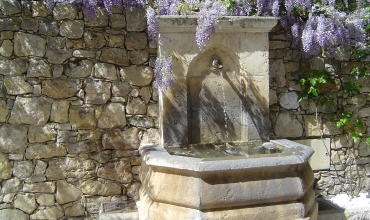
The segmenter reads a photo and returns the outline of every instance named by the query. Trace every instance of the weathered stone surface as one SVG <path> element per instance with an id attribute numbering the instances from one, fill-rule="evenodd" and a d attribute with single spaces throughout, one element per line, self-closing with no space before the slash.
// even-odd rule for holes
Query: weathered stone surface
<path id="1" fill-rule="evenodd" d="M 44 55 L 46 51 L 46 40 L 42 37 L 37 35 L 27 34 L 29 33 L 16 32 L 14 38 L 14 53 L 18 56 L 36 56 L 40 57 L 44 56 Z"/>
<path id="2" fill-rule="evenodd" d="M 73 202 L 72 205 L 65 208 L 65 216 L 68 217 L 84 216 L 85 214 L 85 207 L 80 203 L 82 202 L 76 201 L 78 202 Z"/>
<path id="3" fill-rule="evenodd" d="M 89 158 L 90 158 L 100 163 L 104 163 L 108 162 L 111 158 L 112 156 L 112 152 L 109 150 L 104 150 L 106 151 L 98 152 L 93 152 L 89 154 Z"/>
<path id="4" fill-rule="evenodd" d="M 82 182 L 80 187 L 84 194 L 90 195 L 94 195 L 109 196 L 114 195 L 121 194 L 122 190 L 120 186 L 118 184 L 110 182 L 97 181 L 91 180 L 87 180 L 83 182 Z"/>
<path id="5" fill-rule="evenodd" d="M 12 174 L 12 167 L 10 163 L 7 155 L 2 153 L 0 153 L 0 180 L 4 179 L 8 179 L 11 178 Z M 3 190 L 4 192 L 4 187 Z"/>
<path id="6" fill-rule="evenodd" d="M 119 81 L 114 81 L 112 84 L 112 95 L 114 96 L 125 97 L 130 93 L 132 89 L 131 85 L 127 82 Z"/>
<path id="7" fill-rule="evenodd" d="M 50 80 L 46 80 L 42 81 L 42 94 L 54 98 L 66 98 L 74 96 L 77 93 L 81 87 L 78 79 L 54 79 Z"/>
<path id="8" fill-rule="evenodd" d="M 300 137 L 303 133 L 303 127 L 301 123 L 296 119 L 295 119 L 293 114 L 289 112 L 285 113 L 280 113 L 277 118 L 276 120 L 276 124 L 274 128 L 274 131 L 276 136 L 281 138 L 286 137 Z"/>
<path id="9" fill-rule="evenodd" d="M 46 21 L 41 21 L 39 25 L 39 32 L 44 35 L 51 36 L 57 36 L 59 32 L 58 22 L 50 20 L 44 20 Z"/>
<path id="10" fill-rule="evenodd" d="M 16 161 L 14 162 L 13 171 L 13 175 L 21 179 L 24 179 L 30 177 L 34 169 L 34 166 L 32 162 L 28 160 L 24 161 Z"/>
<path id="11" fill-rule="evenodd" d="M 64 49 L 59 49 L 57 50 L 49 50 L 46 52 L 46 56 L 49 62 L 53 64 L 62 64 L 68 59 L 72 56 L 72 50 Z"/>
<path id="12" fill-rule="evenodd" d="M 140 96 L 147 104 L 150 100 L 151 96 L 151 90 L 149 86 L 147 86 L 140 89 L 139 97 Z"/>
<path id="13" fill-rule="evenodd" d="M 49 206 L 54 205 L 55 201 L 54 196 L 53 194 L 41 194 L 36 197 L 36 199 L 37 203 L 42 206 Z"/>
<path id="14" fill-rule="evenodd" d="M 33 92 L 33 89 L 31 85 L 25 81 L 24 77 L 22 76 L 15 76 L 13 77 L 5 77 L 4 80 L 4 84 L 7 90 L 7 93 L 11 95 L 17 95 L 28 94 Z"/>
<path id="15" fill-rule="evenodd" d="M 30 58 L 29 67 L 27 71 L 27 77 L 52 77 L 52 71 L 50 66 L 45 60 L 36 58 Z"/>
<path id="16" fill-rule="evenodd" d="M 280 59 L 278 60 L 272 61 L 270 64 L 270 84 L 273 86 L 282 87 L 286 86 L 285 71 L 284 67 L 284 63 L 282 59 Z"/>
<path id="17" fill-rule="evenodd" d="M 137 182 L 133 182 L 133 183 L 128 184 L 127 189 L 127 195 L 135 200 L 139 199 L 140 198 L 139 194 L 139 190 L 141 186 L 141 183 Z"/>
<path id="18" fill-rule="evenodd" d="M 19 124 L 30 124 L 45 125 L 49 118 L 50 114 L 51 106 L 52 102 L 50 99 L 43 97 L 39 97 L 27 98 L 17 97 L 15 101 L 14 105 L 9 121 L 10 123 Z"/>
<path id="19" fill-rule="evenodd" d="M 138 98 L 130 98 L 127 104 L 126 110 L 127 114 L 134 115 L 141 115 L 146 114 L 147 110 L 146 104 L 142 99 Z"/>
<path id="20" fill-rule="evenodd" d="M 365 156 L 363 157 L 367 156 L 370 156 L 370 146 L 363 142 L 361 142 L 359 146 L 359 155 L 361 156 Z"/>
<path id="21" fill-rule="evenodd" d="M 129 124 L 136 127 L 149 128 L 151 128 L 155 126 L 155 123 L 153 118 L 144 116 L 132 116 L 134 117 L 129 117 L 128 120 Z"/>
<path id="22" fill-rule="evenodd" d="M 94 65 L 93 72 L 93 76 L 97 78 L 99 78 L 111 80 L 116 80 L 117 78 L 117 70 L 115 66 L 116 65 L 104 63 L 97 63 Z"/>
<path id="23" fill-rule="evenodd" d="M 121 48 L 103 48 L 101 55 L 99 59 L 100 61 L 115 64 L 121 66 L 129 66 L 130 64 L 130 60 L 129 58 L 126 50 Z"/>
<path id="24" fill-rule="evenodd" d="M 68 154 L 75 154 L 88 153 L 92 152 L 97 151 L 98 145 L 98 141 L 90 140 L 85 140 L 87 141 L 83 141 L 75 143 L 71 143 L 66 146 Z"/>
<path id="25" fill-rule="evenodd" d="M 49 161 L 49 165 L 47 169 L 46 170 L 46 175 L 48 180 L 59 180 L 69 178 L 75 178 L 79 181 L 81 179 L 90 178 L 95 176 L 95 165 L 92 160 L 86 160 L 79 158 L 73 158 L 67 157 L 65 158 L 58 158 L 52 159 Z"/>
<path id="26" fill-rule="evenodd" d="M 4 75 L 13 76 L 17 75 L 21 75 L 26 72 L 28 67 L 28 63 L 27 60 L 19 58 L 15 58 L 17 59 L 10 60 L 4 59 L 5 60 L 0 60 L 0 74 Z"/>
<path id="27" fill-rule="evenodd" d="M 336 124 L 336 122 L 328 121 L 330 122 L 325 122 L 323 125 L 323 131 L 324 135 L 340 135 L 342 133 L 341 129 L 338 128 Z"/>
<path id="28" fill-rule="evenodd" d="M 6 122 L 7 118 L 9 114 L 9 109 L 8 109 L 5 101 L 4 100 L 0 100 L 0 122 Z"/>
<path id="29" fill-rule="evenodd" d="M 139 51 L 129 51 L 129 56 L 131 63 L 137 65 L 146 63 L 149 59 L 149 53 L 147 51 L 143 50 Z"/>
<path id="30" fill-rule="evenodd" d="M 85 15 L 85 18 L 84 16 L 86 26 L 100 27 L 104 27 L 108 26 L 108 14 L 105 8 L 103 7 L 98 7 L 95 12 L 94 16 L 91 18 Z"/>
<path id="31" fill-rule="evenodd" d="M 40 192 L 41 193 L 54 193 L 55 191 L 55 183 L 53 182 L 44 182 L 42 183 L 25 183 L 23 186 L 23 192 L 36 193 Z"/>
<path id="32" fill-rule="evenodd" d="M 299 106 L 300 105 L 298 101 L 298 97 L 297 93 L 293 91 L 293 92 L 284 93 L 281 97 L 279 102 L 282 107 L 286 109 L 297 109 Z"/>
<path id="33" fill-rule="evenodd" d="M 146 15 L 145 9 L 141 8 L 134 8 L 126 10 L 127 29 L 129 31 L 143 31 L 147 28 Z"/>
<path id="34" fill-rule="evenodd" d="M 11 153 L 13 154 L 18 153 L 23 154 L 27 146 L 27 127 L 21 126 L 19 125 L 3 124 L 0 129 L 0 152 L 7 153 Z"/>
<path id="35" fill-rule="evenodd" d="M 14 0 L 1 0 L 0 3 L 0 12 L 1 14 L 6 16 L 20 13 L 21 11 L 21 5 L 20 1 Z"/>
<path id="36" fill-rule="evenodd" d="M 106 41 L 104 35 L 105 34 L 90 31 L 86 31 L 84 34 L 84 40 L 88 48 L 102 48 L 106 45 Z"/>
<path id="37" fill-rule="evenodd" d="M 39 21 L 35 19 L 29 18 L 25 18 L 23 19 L 22 20 L 21 27 L 22 29 L 27 30 L 33 32 L 37 32 L 39 27 Z"/>
<path id="38" fill-rule="evenodd" d="M 0 54 L 5 57 L 9 57 L 12 56 L 13 52 L 13 45 L 12 41 L 8 40 L 4 40 L 1 45 L 0 50 Z"/>
<path id="39" fill-rule="evenodd" d="M 32 4 L 32 16 L 35 17 L 45 17 L 49 15 L 50 15 L 51 11 L 46 8 L 46 5 L 44 1 L 33 1 Z"/>
<path id="40" fill-rule="evenodd" d="M 110 26 L 115 29 L 121 29 L 126 27 L 126 19 L 125 15 L 121 14 L 110 14 L 109 17 Z"/>
<path id="41" fill-rule="evenodd" d="M 64 180 L 58 180 L 57 183 L 56 202 L 57 200 L 58 204 L 63 204 L 79 200 L 80 199 L 82 195 L 82 191 L 75 186 L 69 183 L 68 183 Z"/>
<path id="42" fill-rule="evenodd" d="M 138 133 L 138 129 L 134 127 L 124 131 L 118 130 L 111 130 L 104 134 L 102 140 L 103 148 L 106 149 L 125 150 L 134 149 L 138 149 L 139 145 Z"/>
<path id="43" fill-rule="evenodd" d="M 147 40 L 147 36 L 145 33 L 135 32 L 128 32 L 126 38 L 125 45 L 128 50 L 142 50 L 146 48 L 148 39 Z"/>
<path id="44" fill-rule="evenodd" d="M 86 103 L 95 104 L 104 104 L 110 99 L 111 95 L 111 91 L 110 89 L 111 85 L 109 82 L 101 81 L 97 81 L 89 79 L 85 81 L 87 82 L 85 89 L 86 95 L 85 97 Z"/>
<path id="45" fill-rule="evenodd" d="M 59 144 L 53 143 L 49 144 L 36 144 L 29 146 L 26 150 L 26 155 L 25 155 L 27 159 L 40 159 L 44 158 L 61 157 L 66 155 L 67 154 L 65 146 Z"/>
<path id="46" fill-rule="evenodd" d="M 82 37 L 84 32 L 84 21 L 80 20 L 65 20 L 61 23 L 60 28 L 60 35 L 63 36 L 73 39 L 77 39 Z"/>
<path id="47" fill-rule="evenodd" d="M 160 134 L 158 129 L 157 129 L 149 128 L 151 129 L 147 129 L 143 134 L 142 141 L 141 139 L 140 145 L 150 145 L 159 144 L 160 142 Z"/>
<path id="48" fill-rule="evenodd" d="M 77 14 L 77 6 L 73 4 L 65 3 L 56 3 L 54 8 L 53 11 L 53 16 L 55 20 L 65 20 L 63 19 L 73 20 L 76 18 Z"/>
<path id="49" fill-rule="evenodd" d="M 50 124 L 45 125 L 47 126 L 43 126 L 33 125 L 29 127 L 28 137 L 29 143 L 45 142 L 53 140 L 55 140 L 56 136 L 56 132 L 54 128 L 54 125 Z"/>
<path id="50" fill-rule="evenodd" d="M 95 58 L 95 51 L 89 50 L 75 50 L 74 52 L 73 50 L 73 55 L 74 57 L 83 58 Z"/>
<path id="51" fill-rule="evenodd" d="M 121 35 L 109 35 L 108 46 L 111 47 L 123 47 L 125 44 L 125 36 Z"/>
<path id="52" fill-rule="evenodd" d="M 69 102 L 66 100 L 62 100 L 58 101 L 54 101 L 52 105 L 50 117 L 50 121 L 61 123 L 65 123 L 68 122 L 68 116 L 69 106 Z"/>
<path id="53" fill-rule="evenodd" d="M 21 210 L 26 213 L 31 214 L 38 206 L 36 202 L 35 196 L 31 194 L 18 194 L 14 202 L 14 207 Z"/>
<path id="54" fill-rule="evenodd" d="M 4 209 L 0 210 L 0 219 L 13 219 L 22 220 L 26 220 L 28 219 L 26 214 L 20 210 L 14 209 Z"/>
<path id="55" fill-rule="evenodd" d="M 83 77 L 87 77 L 91 75 L 91 72 L 94 65 L 92 61 L 83 59 L 83 60 L 78 59 L 73 62 L 69 62 L 69 63 L 65 65 L 65 74 L 70 77 L 76 77 L 78 78 Z"/>
<path id="56" fill-rule="evenodd" d="M 101 128 L 113 128 L 122 127 L 126 126 L 125 105 L 118 103 L 109 103 L 104 109 L 101 115 L 98 119 L 98 127 Z"/>
<path id="57" fill-rule="evenodd" d="M 159 117 L 159 108 L 158 104 L 149 104 L 147 108 L 147 115 L 150 117 Z"/>
<path id="58" fill-rule="evenodd" d="M 21 181 L 17 178 L 10 178 L 12 179 L 5 180 L 3 183 L 2 192 L 3 194 L 16 193 L 20 192 L 21 188 L 22 190 L 22 185 Z"/>
<path id="59" fill-rule="evenodd" d="M 0 31 L 7 30 L 11 31 L 15 31 L 19 30 L 20 25 L 21 21 L 21 19 L 17 17 L 12 17 L 14 18 L 1 18 L 0 21 Z"/>
<path id="60" fill-rule="evenodd" d="M 129 66 L 131 67 L 121 68 L 120 73 L 122 81 L 124 81 L 128 82 L 133 85 L 140 86 L 145 86 L 150 84 L 150 83 L 153 79 L 153 74 L 154 76 L 153 70 L 151 67 L 137 66 Z"/>
<path id="61" fill-rule="evenodd" d="M 54 206 L 50 207 L 45 207 L 45 209 L 39 209 L 31 215 L 30 214 L 30 219 L 59 219 L 64 216 L 64 212 L 62 207 L 60 206 Z"/>
<path id="62" fill-rule="evenodd" d="M 129 183 L 133 180 L 133 176 L 131 172 L 131 166 L 129 161 L 120 160 L 120 161 L 109 163 L 98 169 L 97 174 L 97 176 L 101 178 L 108 179 L 120 182 L 121 183 Z"/>
<path id="63" fill-rule="evenodd" d="M 309 115 L 305 115 L 304 118 L 305 124 L 305 128 L 306 136 L 321 136 L 322 134 L 322 123 L 321 116 Z"/>
<path id="64" fill-rule="evenodd" d="M 95 111 L 94 109 L 89 107 L 71 106 L 69 116 L 72 127 L 82 129 L 92 129 L 96 127 L 95 118 Z"/>
<path id="65" fill-rule="evenodd" d="M 53 50 L 62 49 L 65 47 L 66 43 L 66 38 L 64 37 L 48 37 L 46 38 L 47 42 L 47 47 L 49 50 Z"/>
<path id="66" fill-rule="evenodd" d="M 274 49 L 278 49 L 289 48 L 291 44 L 291 42 L 287 41 L 269 41 L 269 49 L 273 50 Z"/>

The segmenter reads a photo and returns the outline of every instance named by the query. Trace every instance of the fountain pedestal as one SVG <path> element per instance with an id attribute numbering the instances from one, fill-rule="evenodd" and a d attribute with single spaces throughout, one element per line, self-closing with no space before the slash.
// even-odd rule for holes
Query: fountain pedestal
<path id="1" fill-rule="evenodd" d="M 313 152 L 309 147 L 286 140 L 273 141 L 282 153 L 267 155 L 255 155 L 237 159 L 219 158 L 195 158 L 171 155 L 164 148 L 199 143 L 214 143 L 264 141 L 269 141 L 269 81 L 268 32 L 277 23 L 277 18 L 239 17 L 226 17 L 221 20 L 204 51 L 200 51 L 195 43 L 196 17 L 176 17 L 166 16 L 159 19 L 160 36 L 158 52 L 160 56 L 173 56 L 177 58 L 173 63 L 174 86 L 160 94 L 160 122 L 161 144 L 157 146 L 141 146 L 141 153 L 143 160 L 140 172 L 142 184 L 138 205 L 140 219 L 160 220 L 173 219 L 296 219 L 308 217 L 317 218 L 317 207 L 312 187 L 314 179 L 308 160 Z"/>

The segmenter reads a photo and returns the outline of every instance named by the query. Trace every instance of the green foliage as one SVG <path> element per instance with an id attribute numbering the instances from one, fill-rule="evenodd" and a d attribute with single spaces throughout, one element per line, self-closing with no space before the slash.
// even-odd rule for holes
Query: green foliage
<path id="1" fill-rule="evenodd" d="M 331 77 L 329 72 L 323 71 L 313 70 L 309 70 L 305 72 L 305 76 L 299 80 L 299 84 L 303 87 L 303 91 L 298 94 L 298 100 L 299 102 L 305 99 L 307 99 L 311 97 L 316 97 L 318 96 L 320 91 L 319 91 L 322 86 L 327 84 L 328 83 L 333 83 L 334 85 L 334 81 Z M 328 98 L 326 101 L 330 101 Z"/>

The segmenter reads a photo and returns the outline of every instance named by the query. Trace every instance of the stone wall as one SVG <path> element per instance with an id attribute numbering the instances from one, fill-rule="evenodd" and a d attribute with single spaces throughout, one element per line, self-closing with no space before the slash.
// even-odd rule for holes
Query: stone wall
<path id="1" fill-rule="evenodd" d="M 349 53 L 345 49 L 341 48 L 337 50 L 334 58 L 328 58 L 324 56 L 312 57 L 303 57 L 298 48 L 292 46 L 290 42 L 286 40 L 286 36 L 280 25 L 277 25 L 270 34 L 270 100 L 271 138 L 305 139 L 314 138 L 330 138 L 331 146 L 327 146 L 327 153 L 330 154 L 330 170 L 319 171 L 315 172 L 316 183 L 315 185 L 316 193 L 326 197 L 330 197 L 339 193 L 357 194 L 360 192 L 370 192 L 370 147 L 363 142 L 360 145 L 353 148 L 353 142 L 343 134 L 343 130 L 337 128 L 335 122 L 330 118 L 330 114 L 339 110 L 339 105 L 343 103 L 354 115 L 362 118 L 365 123 L 367 128 L 365 133 L 370 134 L 370 106 L 369 91 L 370 79 L 366 78 L 359 81 L 362 84 L 361 95 L 351 98 L 344 94 L 340 87 L 335 86 L 329 90 L 330 95 L 335 99 L 335 106 L 322 106 L 317 99 L 306 101 L 297 102 L 298 94 L 302 89 L 298 84 L 299 79 L 303 76 L 303 72 L 308 69 L 325 70 L 333 74 L 337 80 L 345 78 L 350 72 L 352 68 L 362 64 L 352 60 Z"/>
<path id="2" fill-rule="evenodd" d="M 135 197 L 136 190 L 140 185 L 137 174 L 140 168 L 141 160 L 138 150 L 140 143 L 158 140 L 158 133 L 156 129 L 158 109 L 156 92 L 150 87 L 153 77 L 152 60 L 156 53 L 156 49 L 149 46 L 146 31 L 145 11 L 141 9 L 125 10 L 116 7 L 110 15 L 103 9 L 99 9 L 96 18 L 88 20 L 80 6 L 58 3 L 52 12 L 48 11 L 42 1 L 18 1 L 0 0 L 0 56 L 0 191 L 0 219 L 52 219 L 83 216 L 97 218 L 100 204 L 105 201 L 124 200 Z"/>
<path id="3" fill-rule="evenodd" d="M 155 143 L 159 140 L 158 129 L 158 95 L 151 85 L 153 77 L 153 61 L 156 55 L 156 48 L 148 42 L 144 10 L 139 9 L 127 10 L 115 8 L 111 14 L 100 8 L 95 19 L 87 19 L 80 6 L 58 3 L 51 13 L 41 1 L 0 0 L 0 182 L 0 218 L 11 219 L 49 219 L 83 217 L 97 219 L 100 203 L 110 201 L 125 200 L 135 197 L 137 189 L 140 185 L 137 175 L 140 168 L 141 159 L 137 149 L 142 143 Z M 362 146 L 356 152 L 360 157 L 356 161 L 358 165 L 349 165 L 344 135 L 327 118 L 321 117 L 323 109 L 318 110 L 321 124 L 316 122 L 316 107 L 311 103 L 297 103 L 296 98 L 300 88 L 296 86 L 302 67 L 323 68 L 344 73 L 354 64 L 348 57 L 341 55 L 336 60 L 319 57 L 302 59 L 298 49 L 291 47 L 279 25 L 271 34 L 270 50 L 270 97 L 271 137 L 297 139 L 317 137 L 322 124 L 326 136 L 332 136 L 332 160 L 338 171 L 321 171 L 316 173 L 318 193 L 331 195 L 341 192 L 348 192 L 352 182 L 357 188 L 359 175 L 362 190 L 369 190 L 369 148 Z M 360 96 L 355 99 L 344 99 L 350 108 L 357 109 L 368 125 L 369 103 L 366 96 Z M 369 93 L 367 85 L 370 81 L 363 81 L 365 95 Z M 343 97 L 342 92 L 337 92 L 338 99 Z"/>

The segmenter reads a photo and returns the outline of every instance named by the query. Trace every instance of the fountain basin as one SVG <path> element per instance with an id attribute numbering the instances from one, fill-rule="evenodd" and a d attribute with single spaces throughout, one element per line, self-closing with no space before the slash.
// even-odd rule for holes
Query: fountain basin
<path id="1" fill-rule="evenodd" d="M 245 159 L 207 158 L 196 158 L 171 155 L 161 146 L 148 146 L 140 148 L 143 160 L 140 172 L 140 178 L 142 182 L 139 210 L 140 219 L 220 219 L 226 216 L 230 219 L 296 219 L 317 216 L 317 208 L 312 187 L 314 180 L 313 172 L 308 162 L 309 157 L 313 154 L 313 150 L 306 146 L 287 140 L 271 141 L 281 149 L 281 153 L 261 155 L 253 155 Z"/>

